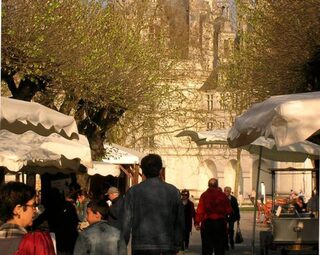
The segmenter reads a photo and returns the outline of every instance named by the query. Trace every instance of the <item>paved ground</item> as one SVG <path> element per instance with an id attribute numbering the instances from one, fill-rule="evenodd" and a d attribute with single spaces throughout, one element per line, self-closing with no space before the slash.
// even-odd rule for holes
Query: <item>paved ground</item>
<path id="1" fill-rule="evenodd" d="M 255 238 L 255 248 L 253 253 L 252 251 L 253 229 L 253 211 L 241 211 L 241 219 L 240 224 L 241 230 L 244 240 L 244 242 L 240 244 L 236 244 L 235 249 L 233 250 L 226 251 L 226 255 L 260 255 L 260 244 L 259 239 L 260 231 L 265 231 L 269 229 L 268 226 L 260 223 L 256 225 Z M 201 246 L 200 231 L 193 230 L 190 240 L 189 250 L 185 252 L 180 252 L 179 255 L 201 255 Z M 281 249 L 278 248 L 277 250 L 269 250 L 267 255 L 281 255 Z M 311 253 L 304 253 L 303 255 L 312 254 L 320 254 L 313 252 Z M 295 252 L 294 255 L 302 255 L 302 253 Z M 130 247 L 128 247 L 128 255 L 130 255 Z"/>
<path id="2" fill-rule="evenodd" d="M 241 230 L 244 240 L 244 242 L 240 244 L 236 244 L 235 250 L 226 251 L 226 255 L 252 255 L 252 240 L 253 234 L 252 236 L 253 230 L 253 212 L 247 211 L 243 211 L 245 212 L 241 212 L 241 217 L 240 226 Z M 193 230 L 188 251 L 183 254 L 190 255 L 197 255 L 201 254 L 201 241 L 199 231 Z M 268 227 L 262 224 L 257 224 L 256 228 L 255 241 L 255 254 L 259 254 L 259 232 L 268 229 Z M 270 253 L 270 255 L 276 254 L 278 253 Z M 184 253 L 179 253 L 181 255 Z"/>

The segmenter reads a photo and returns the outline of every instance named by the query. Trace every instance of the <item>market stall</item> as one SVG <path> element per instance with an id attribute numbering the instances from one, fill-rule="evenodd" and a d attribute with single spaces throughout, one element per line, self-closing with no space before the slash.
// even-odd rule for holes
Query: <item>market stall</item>
<path id="1" fill-rule="evenodd" d="M 281 150 L 284 147 L 308 140 L 312 141 L 319 144 L 320 118 L 320 111 L 318 110 L 320 105 L 320 92 L 306 93 L 287 95 L 274 96 L 260 103 L 255 104 L 241 115 L 235 118 L 235 122 L 228 135 L 228 143 L 231 148 L 239 148 L 237 147 L 248 145 L 258 137 L 263 136 L 267 138 L 274 138 L 276 147 Z M 255 237 L 255 230 L 256 212 L 255 210 L 254 219 L 252 249 L 254 255 Z M 318 240 L 319 236 L 318 229 L 318 224 L 313 226 L 314 231 L 308 233 L 314 233 L 313 238 Z M 261 166 L 261 159 L 259 162 L 256 190 L 258 193 L 259 185 L 259 178 Z M 319 159 L 320 152 L 313 153 L 313 159 Z M 263 154 L 262 146 L 259 151 L 259 159 Z M 315 164 L 316 171 L 319 171 L 319 167 Z M 255 209 L 257 206 L 257 197 L 255 200 Z M 308 151 L 307 155 L 311 155 Z M 289 232 L 288 225 L 286 225 Z"/>

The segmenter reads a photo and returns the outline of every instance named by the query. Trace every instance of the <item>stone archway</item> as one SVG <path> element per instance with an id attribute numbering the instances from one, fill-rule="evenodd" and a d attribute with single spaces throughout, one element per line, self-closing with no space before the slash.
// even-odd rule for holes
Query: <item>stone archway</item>
<path id="1" fill-rule="evenodd" d="M 202 161 L 201 161 L 198 168 L 199 170 L 198 174 L 197 175 L 198 186 L 198 190 L 202 192 L 203 191 L 207 189 L 208 185 L 208 180 L 211 178 L 217 178 L 218 174 L 217 173 L 217 169 L 216 165 L 213 160 L 209 159 L 207 159 Z"/>
<path id="2" fill-rule="evenodd" d="M 232 159 L 228 161 L 226 166 L 224 170 L 224 187 L 227 186 L 231 187 L 232 191 L 236 190 L 235 189 L 235 182 L 236 174 L 237 160 L 233 159 Z"/>
<path id="3" fill-rule="evenodd" d="M 207 168 L 211 174 L 212 174 L 210 178 L 217 178 L 217 168 L 215 164 L 212 160 L 208 159 L 204 160 L 204 162 Z"/>

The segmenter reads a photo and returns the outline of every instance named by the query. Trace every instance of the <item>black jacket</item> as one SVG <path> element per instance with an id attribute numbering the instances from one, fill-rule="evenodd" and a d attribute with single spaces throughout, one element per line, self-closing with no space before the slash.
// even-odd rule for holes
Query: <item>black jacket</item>
<path id="1" fill-rule="evenodd" d="M 229 215 L 228 214 L 227 219 L 229 222 L 233 222 L 238 221 L 240 220 L 240 216 L 239 207 L 236 197 L 235 197 L 231 195 L 231 197 L 230 201 L 233 212 Z"/>
<path id="2" fill-rule="evenodd" d="M 180 197 L 180 193 L 178 189 L 172 185 L 164 182 L 157 177 L 153 178 L 149 178 L 142 182 L 130 188 L 125 195 L 124 214 L 122 229 L 127 244 L 129 240 L 131 229 L 132 231 L 132 250 L 139 250 L 143 251 L 147 250 L 152 251 L 177 251 L 181 248 L 184 230 L 184 216 L 182 203 Z"/>
<path id="3" fill-rule="evenodd" d="M 113 200 L 108 212 L 108 221 L 109 225 L 110 225 L 117 228 L 117 229 L 121 230 L 122 222 L 123 208 L 124 200 L 122 196 L 119 196 Z"/>
<path id="4" fill-rule="evenodd" d="M 194 203 L 188 199 L 187 202 L 187 204 L 183 205 L 184 207 L 185 226 L 185 230 L 191 233 L 193 224 L 192 225 L 192 220 L 195 221 L 195 212 Z"/>

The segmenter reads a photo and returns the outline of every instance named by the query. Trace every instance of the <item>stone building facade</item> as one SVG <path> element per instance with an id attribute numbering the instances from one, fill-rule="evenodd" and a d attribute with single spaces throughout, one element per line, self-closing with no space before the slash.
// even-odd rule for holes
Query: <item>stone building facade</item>
<path id="1" fill-rule="evenodd" d="M 233 116 L 222 108 L 220 102 L 220 94 L 217 88 L 219 81 L 219 68 L 222 63 L 226 62 L 237 41 L 236 33 L 238 24 L 234 0 L 166 0 L 162 1 L 169 18 L 170 43 L 179 47 L 179 53 L 181 57 L 181 63 L 179 67 L 179 71 L 183 70 L 184 75 L 176 82 L 183 86 L 187 86 L 195 90 L 201 97 L 200 108 L 207 110 L 207 117 L 193 128 L 194 131 L 201 131 L 227 128 L 231 126 Z M 164 159 L 166 170 L 166 181 L 175 185 L 181 189 L 188 188 L 196 200 L 206 188 L 209 178 L 214 177 L 218 178 L 221 187 L 230 186 L 234 190 L 237 160 L 237 151 L 225 145 L 208 145 L 199 147 L 187 137 L 175 137 L 177 133 L 155 136 L 157 147 L 152 151 L 160 154 Z M 258 157 L 242 151 L 240 161 L 241 170 L 238 189 L 246 198 L 255 189 L 258 164 Z M 279 175 L 276 180 L 276 189 L 278 193 L 289 193 L 290 189 L 301 190 L 310 194 L 311 173 L 306 173 L 302 176 L 298 175 L 288 178 Z M 271 175 L 263 170 L 260 179 L 266 184 L 266 193 L 271 193 Z M 279 163 L 263 160 L 262 169 L 267 170 L 268 168 L 285 167 L 284 163 Z M 290 165 L 294 167 L 311 167 L 311 162 L 306 163 Z M 183 130 L 185 127 L 176 122 L 177 130 Z M 283 177 L 287 182 L 283 182 Z"/>

